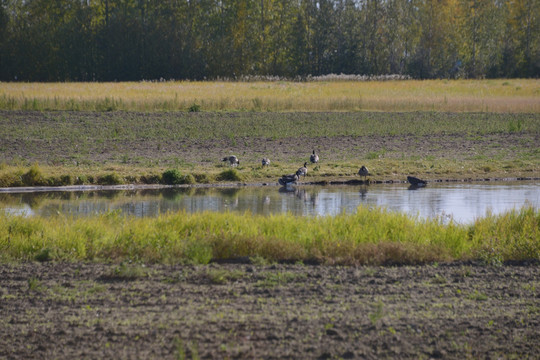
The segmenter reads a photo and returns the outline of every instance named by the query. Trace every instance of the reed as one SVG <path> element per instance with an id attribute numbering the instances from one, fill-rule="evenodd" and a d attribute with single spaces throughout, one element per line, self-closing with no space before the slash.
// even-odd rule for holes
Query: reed
<path id="1" fill-rule="evenodd" d="M 61 216 L 46 218 L 0 214 L 0 261 L 28 261 L 37 260 L 119 262 L 128 260 L 155 263 L 207 263 L 213 259 L 228 259 L 240 257 L 251 257 L 268 261 L 304 261 L 315 260 L 327 264 L 410 264 L 472 259 L 484 260 L 489 262 L 528 259 L 540 259 L 540 211 L 531 207 L 526 207 L 501 215 L 488 214 L 471 225 L 461 225 L 453 222 L 445 223 L 440 219 L 425 220 L 377 207 L 359 207 L 356 213 L 322 217 L 299 217 L 288 215 L 259 216 L 248 213 L 168 213 L 155 218 L 142 218 L 126 217 L 117 211 L 106 214 L 80 218 L 72 218 Z"/>
<path id="2" fill-rule="evenodd" d="M 363 81 L 338 80 L 301 82 L 283 81 L 261 81 L 239 82 L 218 81 L 212 82 L 187 82 L 183 81 L 103 83 L 0 83 L 0 109 L 13 110 L 75 110 L 104 111 L 124 110 L 143 111 L 188 111 L 195 107 L 201 111 L 406 111 L 496 112 L 513 113 L 523 112 L 536 113 L 540 111 L 540 81 L 533 79 L 489 80 L 435 80 Z"/>

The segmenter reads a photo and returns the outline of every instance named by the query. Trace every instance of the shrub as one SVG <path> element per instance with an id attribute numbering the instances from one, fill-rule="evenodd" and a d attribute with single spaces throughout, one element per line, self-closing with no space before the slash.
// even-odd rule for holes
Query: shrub
<path id="1" fill-rule="evenodd" d="M 216 180 L 221 181 L 242 181 L 242 177 L 239 172 L 235 169 L 230 169 L 223 171 L 217 175 Z"/>
<path id="2" fill-rule="evenodd" d="M 71 176 L 72 175 L 62 175 L 60 178 L 61 184 L 65 186 L 66 185 L 71 185 L 73 184 L 73 180 Z"/>
<path id="3" fill-rule="evenodd" d="M 210 183 L 211 179 L 207 174 L 203 173 L 196 173 L 192 175 L 197 183 L 205 184 Z"/>
<path id="4" fill-rule="evenodd" d="M 178 169 L 170 169 L 165 171 L 164 171 L 162 175 L 162 182 L 165 184 L 171 185 L 182 184 L 183 180 L 183 176 L 182 175 Z"/>
<path id="5" fill-rule="evenodd" d="M 16 173 L 5 173 L 7 174 L 0 175 L 0 187 L 16 187 L 23 186 L 21 175 Z"/>
<path id="6" fill-rule="evenodd" d="M 186 174 L 188 175 L 184 176 L 183 183 L 186 184 L 195 184 L 196 182 L 196 181 L 195 177 L 191 174 Z"/>
<path id="7" fill-rule="evenodd" d="M 199 112 L 201 108 L 202 107 L 198 104 L 195 103 L 191 105 L 188 109 L 189 112 Z"/>
<path id="8" fill-rule="evenodd" d="M 153 174 L 149 174 L 151 175 L 141 175 L 140 180 L 141 183 L 146 184 L 158 184 L 162 182 L 162 178 L 161 175 Z"/>
<path id="9" fill-rule="evenodd" d="M 45 182 L 40 169 L 37 163 L 33 165 L 32 165 L 30 169 L 25 173 L 21 177 L 23 185 L 28 186 L 32 186 L 43 185 Z"/>
<path id="10" fill-rule="evenodd" d="M 123 182 L 121 178 L 118 174 L 114 173 L 113 173 L 98 177 L 98 181 L 97 179 L 98 184 L 105 185 L 115 185 L 122 184 Z"/>
<path id="11" fill-rule="evenodd" d="M 165 171 L 162 175 L 162 183 L 170 185 L 187 184 L 194 184 L 196 181 L 194 176 L 190 174 L 184 175 L 182 175 L 180 171 L 176 169 L 170 169 Z"/>
<path id="12" fill-rule="evenodd" d="M 76 178 L 74 182 L 75 185 L 80 185 L 84 184 L 88 182 L 87 177 L 84 175 L 83 175 L 76 177 Z"/>

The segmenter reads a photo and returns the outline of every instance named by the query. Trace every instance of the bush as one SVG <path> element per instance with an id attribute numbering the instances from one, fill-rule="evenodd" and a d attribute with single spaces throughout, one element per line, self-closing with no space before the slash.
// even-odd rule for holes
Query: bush
<path id="1" fill-rule="evenodd" d="M 191 105 L 188 110 L 190 112 L 199 112 L 201 108 L 202 107 L 198 104 L 195 103 Z"/>
<path id="2" fill-rule="evenodd" d="M 73 183 L 73 180 L 71 176 L 72 175 L 62 175 L 60 178 L 61 184 L 65 186 L 74 184 Z"/>
<path id="3" fill-rule="evenodd" d="M 194 184 L 196 181 L 194 176 L 190 174 L 184 175 L 182 175 L 180 171 L 176 169 L 170 169 L 165 171 L 162 175 L 162 183 L 170 185 L 187 184 Z"/>
<path id="4" fill-rule="evenodd" d="M 5 173 L 7 174 L 0 175 L 0 187 L 18 187 L 23 186 L 21 175 L 17 173 Z"/>
<path id="5" fill-rule="evenodd" d="M 191 174 L 186 174 L 188 175 L 184 176 L 183 183 L 186 184 L 195 184 L 196 182 L 196 181 L 195 177 Z"/>
<path id="6" fill-rule="evenodd" d="M 198 183 L 205 184 L 210 183 L 211 179 L 207 174 L 203 173 L 196 173 L 192 175 L 194 176 L 196 182 Z"/>
<path id="7" fill-rule="evenodd" d="M 150 175 L 141 175 L 140 180 L 141 183 L 146 184 L 158 184 L 162 182 L 162 178 L 160 175 L 152 174 Z"/>
<path id="8" fill-rule="evenodd" d="M 242 181 L 242 177 L 236 169 L 227 169 L 229 170 L 222 171 L 216 178 L 216 180 L 221 181 Z"/>
<path id="9" fill-rule="evenodd" d="M 115 185 L 122 184 L 123 182 L 119 175 L 115 173 L 105 175 L 99 177 L 97 183 L 103 185 Z"/>
<path id="10" fill-rule="evenodd" d="M 21 178 L 22 180 L 23 185 L 28 186 L 33 186 L 44 185 L 45 181 L 41 173 L 41 171 L 37 163 L 31 166 L 31 167 L 27 172 L 23 174 Z"/>
<path id="11" fill-rule="evenodd" d="M 182 184 L 183 180 L 183 176 L 182 175 L 178 169 L 170 169 L 163 172 L 162 177 L 162 182 L 165 184 L 171 185 Z"/>
<path id="12" fill-rule="evenodd" d="M 75 185 L 82 185 L 88 182 L 88 180 L 86 176 L 84 175 L 83 175 L 76 177 L 76 178 L 74 182 Z"/>

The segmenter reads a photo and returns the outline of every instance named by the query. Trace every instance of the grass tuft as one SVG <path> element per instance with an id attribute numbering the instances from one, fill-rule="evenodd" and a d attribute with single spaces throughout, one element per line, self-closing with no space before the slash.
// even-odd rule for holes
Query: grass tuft
<path id="1" fill-rule="evenodd" d="M 243 179 L 242 175 L 235 169 L 228 169 L 223 171 L 216 176 L 216 180 L 219 181 L 242 181 Z"/>

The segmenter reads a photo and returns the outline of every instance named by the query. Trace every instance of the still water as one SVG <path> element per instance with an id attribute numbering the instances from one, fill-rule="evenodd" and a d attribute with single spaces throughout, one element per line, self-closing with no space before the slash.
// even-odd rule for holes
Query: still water
<path id="1" fill-rule="evenodd" d="M 488 210 L 496 214 L 527 204 L 540 208 L 540 181 L 526 182 L 462 183 L 433 183 L 424 188 L 413 189 L 405 184 L 387 184 L 363 186 L 298 186 L 289 190 L 272 186 L 257 187 L 253 186 L 226 188 L 181 188 L 130 190 L 66 191 L 15 193 L 0 192 L 0 209 L 7 212 L 29 216 L 50 216 L 60 214 L 71 216 L 83 216 L 108 212 L 119 209 L 123 214 L 142 217 L 150 217 L 172 211 L 184 210 L 188 212 L 211 211 L 228 211 L 249 212 L 266 215 L 278 213 L 288 213 L 305 216 L 334 215 L 344 212 L 351 213 L 360 205 L 385 207 L 390 210 L 403 212 L 420 217 L 442 217 L 444 221 L 452 220 L 462 223 L 470 223 L 476 218 L 484 216 Z"/>

